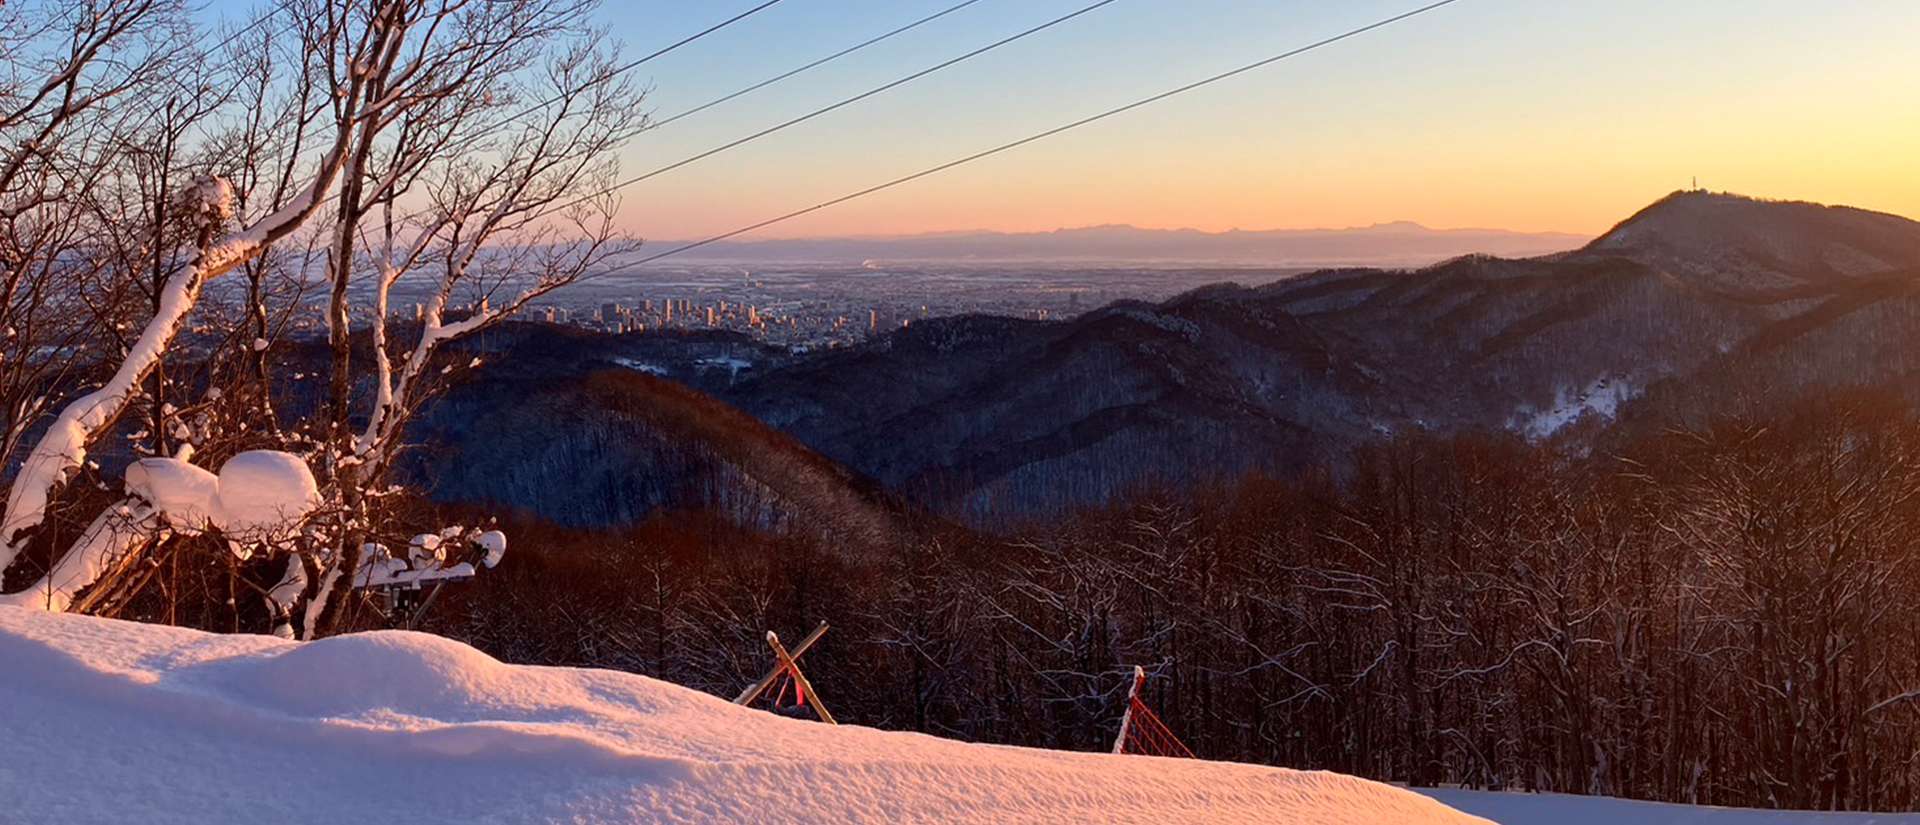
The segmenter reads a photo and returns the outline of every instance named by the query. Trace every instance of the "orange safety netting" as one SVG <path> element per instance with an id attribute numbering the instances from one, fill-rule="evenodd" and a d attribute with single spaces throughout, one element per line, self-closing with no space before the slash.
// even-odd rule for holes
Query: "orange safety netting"
<path id="1" fill-rule="evenodd" d="M 800 689 L 797 681 L 793 676 L 792 668 L 783 668 L 780 672 L 768 693 L 772 698 L 773 704 L 776 708 L 787 707 L 806 707 L 806 693 Z"/>
<path id="2" fill-rule="evenodd" d="M 1140 700 L 1139 691 L 1145 675 L 1137 672 L 1134 686 L 1129 697 L 1129 708 L 1123 720 L 1121 738 L 1115 749 L 1115 753 L 1186 758 L 1196 758 L 1194 754 L 1172 733 L 1153 711 Z"/>

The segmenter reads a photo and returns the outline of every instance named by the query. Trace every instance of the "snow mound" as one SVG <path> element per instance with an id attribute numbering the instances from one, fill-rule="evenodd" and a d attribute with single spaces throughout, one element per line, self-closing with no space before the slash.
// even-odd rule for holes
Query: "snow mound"
<path id="1" fill-rule="evenodd" d="M 1821 812 L 1735 808 L 1659 803 L 1604 797 L 1460 790 L 1456 789 L 1420 789 L 1421 793 L 1465 811 L 1496 819 L 1505 825 L 1617 825 L 1624 822 L 1639 825 L 1915 825 L 1920 822 L 1920 814 Z"/>
<path id="2" fill-rule="evenodd" d="M 322 502 L 312 472 L 299 457 L 284 452 L 260 450 L 240 453 L 229 459 L 220 469 L 216 506 L 226 532 L 241 536 L 275 537 L 302 519 Z"/>
<path id="3" fill-rule="evenodd" d="M 128 466 L 124 477 L 126 491 L 149 502 L 166 518 L 169 525 L 182 532 L 196 533 L 219 521 L 215 501 L 220 480 L 212 473 L 179 458 L 143 458 Z"/>
<path id="4" fill-rule="evenodd" d="M 306 718 L 327 718 L 386 713 L 431 717 L 445 709 L 464 706 L 489 707 L 496 695 L 511 695 L 506 666 L 468 646 L 421 634 L 394 633 L 326 639 L 260 656 L 243 657 L 210 663 L 187 672 L 187 679 L 214 688 L 253 707 Z"/>
<path id="5" fill-rule="evenodd" d="M 130 465 L 124 475 L 126 491 L 152 504 L 172 528 L 187 533 L 198 533 L 212 526 L 238 539 L 278 541 L 322 502 L 313 473 L 299 457 L 284 452 L 263 450 L 240 453 L 227 461 L 217 475 L 179 458 L 143 458 Z"/>
<path id="6" fill-rule="evenodd" d="M 616 672 L 506 665 L 462 644 L 416 633 L 370 633 L 303 644 L 264 636 L 232 636 L 0 607 L 0 740 L 32 747 L 0 765 L 0 820 L 75 823 L 341 822 L 834 823 L 1284 822 L 1464 825 L 1481 821 L 1414 793 L 1346 776 L 1243 765 L 970 745 L 924 736 L 790 720 L 654 680 Z"/>

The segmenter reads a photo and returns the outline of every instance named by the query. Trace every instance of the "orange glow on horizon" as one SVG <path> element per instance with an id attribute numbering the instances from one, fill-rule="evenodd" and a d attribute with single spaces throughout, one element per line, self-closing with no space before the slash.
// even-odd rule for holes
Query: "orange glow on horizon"
<path id="1" fill-rule="evenodd" d="M 1685 5 L 1626 0 L 1618 3 L 1472 5 L 1305 60 L 1241 78 L 761 231 L 748 238 L 835 237 L 977 230 L 1028 232 L 1111 224 L 1207 231 L 1353 227 L 1405 220 L 1432 227 L 1599 234 L 1654 200 L 1690 185 L 1766 198 L 1846 205 L 1920 218 L 1920 106 L 1912 105 L 1912 79 L 1920 76 L 1920 5 L 1868 0 L 1846 13 L 1772 0 L 1703 0 Z M 1361 2 L 1350 8 L 1319 8 L 1310 26 L 1288 10 L 1253 5 L 1215 13 L 1247 33 L 1231 60 L 1195 46 L 1148 67 L 1121 50 L 1090 52 L 1067 73 L 1045 49 L 1004 55 L 983 74 L 864 102 L 859 109 L 648 183 L 627 195 L 624 221 L 645 238 L 684 239 L 718 234 L 991 147 L 1165 87 L 1169 78 L 1194 77 L 1386 6 Z M 768 97 L 719 115 L 706 128 L 648 136 L 628 154 L 628 173 L 654 168 L 818 102 Z M 1115 19 L 1112 31 L 1080 31 L 1079 37 L 1123 41 L 1140 33 Z M 1471 36 L 1474 49 L 1449 48 L 1446 38 Z M 1140 8 L 1143 22 L 1166 12 Z"/>

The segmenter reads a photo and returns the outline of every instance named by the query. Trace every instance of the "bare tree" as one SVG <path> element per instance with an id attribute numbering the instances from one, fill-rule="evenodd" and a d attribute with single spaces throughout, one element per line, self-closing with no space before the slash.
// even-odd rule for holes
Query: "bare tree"
<path id="1" fill-rule="evenodd" d="M 232 34 L 213 56 L 153 47 L 153 66 L 95 90 L 83 82 L 68 96 L 106 100 L 113 94 L 144 100 L 142 130 L 121 130 L 89 167 L 99 193 L 59 213 L 83 258 L 46 244 L 31 263 L 50 270 L 48 293 L 98 295 L 99 306 L 125 308 L 117 294 L 150 297 L 138 335 L 96 361 L 110 372 L 101 386 L 64 404 L 21 466 L 0 521 L 0 572 L 38 540 L 57 561 L 38 583 L 9 600 L 66 610 L 83 591 L 120 577 L 133 559 L 183 537 L 218 534 L 238 558 L 287 557 L 282 583 L 263 595 L 290 630 L 313 636 L 337 621 L 365 544 L 407 532 L 381 502 L 409 418 L 451 366 L 437 361 L 442 344 L 492 324 L 632 247 L 612 224 L 614 152 L 643 126 L 638 93 L 617 68 L 617 52 L 590 28 L 591 0 L 282 0 L 270 15 Z M 281 503 L 287 528 L 241 536 L 212 509 L 167 500 L 184 483 L 218 487 L 208 468 L 251 449 L 293 456 L 315 490 Z M 329 400 L 311 420 L 290 420 L 273 402 L 274 370 L 265 352 L 296 320 L 315 273 L 328 298 Z M 87 452 L 144 402 L 148 455 L 105 502 L 71 543 L 47 528 L 51 511 L 83 498 L 70 482 L 86 465 Z M 183 20 L 179 8 L 147 3 L 131 21 L 103 35 L 74 20 L 76 43 L 98 36 L 108 46 Z M 427 295 L 415 328 L 395 328 L 392 291 L 409 283 Z M 354 296 L 370 295 L 371 364 L 355 363 Z M 164 370 L 175 360 L 200 370 L 192 392 L 174 392 Z M 85 279 L 56 272 L 70 260 L 100 261 L 94 291 L 78 289 Z M 207 283 L 235 269 L 245 274 L 245 287 L 204 301 Z M 198 65 L 204 56 L 219 68 L 211 74 L 160 71 L 168 58 Z M 20 34 L 22 43 L 67 32 L 57 19 Z M 33 209 L 35 194 L 0 191 L 7 209 Z M 87 74 L 56 62 L 49 71 L 56 79 Z M 126 320 L 102 315 L 90 323 L 109 331 Z M 193 352 L 180 352 L 181 333 L 194 327 Z M 477 530 L 447 530 L 448 538 L 473 540 Z M 288 31 L 249 36 L 285 21 Z"/>

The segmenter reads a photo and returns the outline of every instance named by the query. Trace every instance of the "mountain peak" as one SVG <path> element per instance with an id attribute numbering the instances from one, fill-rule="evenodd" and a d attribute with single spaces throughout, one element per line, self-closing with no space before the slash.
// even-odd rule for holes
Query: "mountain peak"
<path id="1" fill-rule="evenodd" d="M 1614 248 L 1634 246 L 1647 235 L 1658 233 L 1669 228 L 1673 223 L 1699 219 L 1705 212 L 1732 212 L 1766 203 L 1750 197 L 1728 193 L 1718 193 L 1697 189 L 1675 191 L 1642 208 L 1593 241 L 1589 246 L 1596 248 Z"/>
<path id="2" fill-rule="evenodd" d="M 1695 272 L 1758 286 L 1749 276 L 1764 275 L 1777 286 L 1828 278 L 1852 278 L 1888 270 L 1920 256 L 1920 224 L 1903 217 L 1856 208 L 1799 201 L 1780 201 L 1699 190 L 1674 192 L 1641 210 L 1587 246 L 1586 251 L 1631 255 L 1679 272 Z"/>
<path id="3" fill-rule="evenodd" d="M 1920 224 L 1903 217 L 1845 206 L 1828 205 L 1805 201 L 1771 200 L 1732 193 L 1680 189 L 1643 208 L 1589 244 L 1594 249 L 1640 248 L 1653 243 L 1668 245 L 1713 241 L 1731 233 L 1752 234 L 1759 230 L 1813 231 L 1849 229 L 1876 230 L 1897 233 L 1920 233 Z"/>
<path id="4" fill-rule="evenodd" d="M 1365 231 L 1385 232 L 1430 232 L 1434 231 L 1420 223 L 1407 220 L 1398 220 L 1384 223 L 1378 223 L 1364 228 Z"/>

